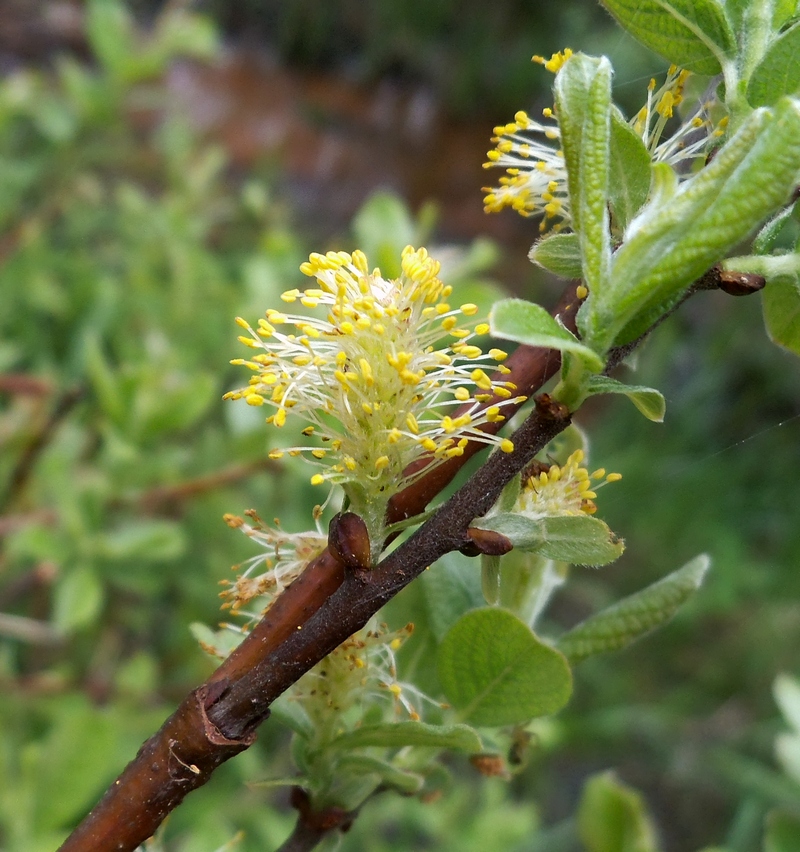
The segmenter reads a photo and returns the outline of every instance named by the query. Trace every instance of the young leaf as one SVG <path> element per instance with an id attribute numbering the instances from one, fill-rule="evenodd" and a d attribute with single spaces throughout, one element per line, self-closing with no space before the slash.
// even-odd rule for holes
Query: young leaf
<path id="1" fill-rule="evenodd" d="M 474 563 L 458 553 L 451 553 L 439 560 L 420 579 L 430 627 L 436 639 L 440 641 L 453 624 L 467 611 L 483 605 L 484 601 L 481 589 L 480 578 L 474 568 Z"/>
<path id="2" fill-rule="evenodd" d="M 572 689 L 571 672 L 562 654 L 539 640 L 527 626 L 510 612 L 496 608 L 483 608 L 466 613 L 448 632 L 439 648 L 438 665 L 439 678 L 446 696 L 464 720 L 476 725 L 499 726 L 524 722 L 535 717 L 554 713 L 567 703 Z"/>
<path id="3" fill-rule="evenodd" d="M 556 562 L 534 553 L 516 553 L 503 559 L 500 580 L 500 605 L 512 612 L 533 629 L 539 616 L 543 612 L 554 593 L 565 581 L 569 567 L 567 563 Z"/>
<path id="4" fill-rule="evenodd" d="M 369 788 L 381 785 L 392 788 L 405 795 L 412 795 L 418 792 L 425 782 L 421 775 L 403 770 L 388 762 L 372 756 L 360 754 L 347 754 L 340 758 L 337 764 L 338 773 L 343 776 L 351 776 L 353 783 L 342 785 L 338 792 L 344 801 L 354 807 L 364 800 L 366 794 L 370 792 Z M 364 776 L 377 776 L 379 783 L 371 784 L 361 784 L 356 779 Z"/>
<path id="5" fill-rule="evenodd" d="M 500 591 L 500 582 L 501 556 L 487 555 L 481 555 L 481 582 L 483 594 L 485 599 L 488 604 L 492 605 L 498 602 Z"/>
<path id="6" fill-rule="evenodd" d="M 355 748 L 374 747 L 398 749 L 410 746 L 453 750 L 470 754 L 479 752 L 482 747 L 480 738 L 473 728 L 463 724 L 449 725 L 433 725 L 410 720 L 406 721 L 366 725 L 337 737 L 331 744 L 331 748 L 346 750 Z"/>
<path id="7" fill-rule="evenodd" d="M 609 286 L 603 293 L 595 294 L 587 305 L 591 309 L 587 322 L 593 347 L 605 349 L 635 317 L 675 298 L 695 279 L 726 254 L 760 222 L 787 200 L 800 169 L 800 102 L 785 97 L 773 110 L 762 108 L 751 113 L 737 133 L 706 168 L 680 185 L 672 197 L 651 199 L 629 226 L 625 241 L 615 254 Z"/>
<path id="8" fill-rule="evenodd" d="M 582 278 L 582 262 L 579 236 L 575 233 L 556 233 L 547 236 L 535 243 L 530 250 L 528 257 L 534 263 L 563 278 L 573 279 Z"/>
<path id="9" fill-rule="evenodd" d="M 625 120 L 619 110 L 613 108 L 611 115 L 609 201 L 617 228 L 623 231 L 646 201 L 650 190 L 651 177 L 650 156 L 641 138 Z"/>
<path id="10" fill-rule="evenodd" d="M 752 106 L 772 106 L 781 96 L 797 94 L 800 89 L 800 23 L 796 23 L 772 42 L 749 79 L 747 90 L 747 98 Z"/>
<path id="11" fill-rule="evenodd" d="M 496 337 L 513 340 L 527 345 L 574 352 L 594 373 L 603 369 L 603 362 L 596 353 L 583 344 L 539 305 L 519 299 L 505 299 L 495 304 L 490 314 L 491 333 Z"/>
<path id="12" fill-rule="evenodd" d="M 692 560 L 680 569 L 651 585 L 583 621 L 559 639 L 557 646 L 573 664 L 597 654 L 621 649 L 651 630 L 667 622 L 701 584 L 710 563 L 707 555 L 701 555 Z"/>
<path id="13" fill-rule="evenodd" d="M 578 810 L 578 832 L 587 852 L 657 852 L 658 848 L 654 827 L 641 794 L 634 789 L 621 783 L 611 771 L 592 776 L 584 787 Z"/>
<path id="14" fill-rule="evenodd" d="M 547 558 L 563 562 L 596 566 L 607 564 L 620 556 L 624 549 L 624 543 L 615 537 L 604 522 L 587 514 L 532 519 L 524 515 L 515 513 L 502 513 L 475 520 L 474 526 L 499 532 L 509 538 L 518 550 L 537 553 Z"/>
<path id="15" fill-rule="evenodd" d="M 521 488 L 521 476 L 517 475 L 506 485 L 497 501 L 497 506 L 499 511 L 510 511 L 515 505 L 519 496 Z"/>
<path id="16" fill-rule="evenodd" d="M 313 735 L 314 727 L 306 712 L 298 702 L 282 696 L 270 705 L 271 714 L 270 718 L 288 727 L 295 733 L 307 739 Z"/>
<path id="17" fill-rule="evenodd" d="M 782 95 L 795 95 L 800 87 L 800 24 L 796 24 L 775 39 L 754 71 L 747 86 L 747 100 L 754 106 L 772 106 Z"/>
<path id="18" fill-rule="evenodd" d="M 743 0 L 724 0 L 725 11 L 735 30 L 739 35 L 739 42 L 742 43 L 746 41 L 748 34 L 752 36 L 750 21 L 749 15 L 762 13 L 767 19 L 767 23 L 773 33 L 778 33 L 783 25 L 796 15 L 797 0 Z"/>
<path id="19" fill-rule="evenodd" d="M 715 0 L 601 0 L 607 9 L 632 36 L 670 62 L 699 74 L 714 75 L 720 72 L 727 58 L 733 55 L 737 45 L 720 3 Z"/>
<path id="20" fill-rule="evenodd" d="M 770 253 L 777 239 L 787 222 L 792 219 L 796 203 L 779 210 L 770 220 L 769 219 L 760 230 L 754 239 L 752 244 L 751 251 L 753 255 L 765 255 Z"/>
<path id="21" fill-rule="evenodd" d="M 657 390 L 649 387 L 628 385 L 603 375 L 590 376 L 587 382 L 589 395 L 609 393 L 626 395 L 637 409 L 648 419 L 655 422 L 663 422 L 665 411 L 665 400 L 662 394 Z"/>
<path id="22" fill-rule="evenodd" d="M 582 259 L 582 274 L 590 292 L 600 292 L 607 280 L 611 256 L 608 214 L 609 152 L 611 128 L 611 65 L 605 57 L 596 58 L 577 53 L 569 59 L 556 77 L 554 95 L 566 165 L 570 197 L 573 201 L 573 227 L 579 235 Z"/>
<path id="23" fill-rule="evenodd" d="M 763 303 L 764 317 L 768 335 L 772 341 L 800 356 L 800 279 L 795 275 L 776 276 L 770 280 L 763 293 Z"/>
<path id="24" fill-rule="evenodd" d="M 581 194 L 581 178 L 580 174 L 582 141 L 584 122 L 588 106 L 590 85 L 597 71 L 599 59 L 581 54 L 576 54 L 567 61 L 555 78 L 554 95 L 563 152 L 567 168 L 568 190 L 570 199 L 579 199 Z M 572 215 L 572 223 L 576 232 L 580 233 L 582 207 L 578 204 L 573 204 Z"/>

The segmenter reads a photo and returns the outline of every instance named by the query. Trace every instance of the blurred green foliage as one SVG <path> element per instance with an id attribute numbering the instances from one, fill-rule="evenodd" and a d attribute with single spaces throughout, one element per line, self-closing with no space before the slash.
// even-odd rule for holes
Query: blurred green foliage
<path id="1" fill-rule="evenodd" d="M 47 623 L 42 645 L 5 641 L 0 649 L 0 714 L 7 731 L 0 759 L 4 788 L 0 797 L 0 844 L 5 851 L 52 849 L 174 705 L 173 700 L 210 670 L 187 630 L 191 620 L 216 620 L 216 581 L 247 549 L 220 521 L 224 511 L 252 503 L 271 513 L 275 480 L 265 477 L 264 437 L 256 425 L 219 403 L 230 377 L 224 366 L 235 339 L 233 316 L 255 310 L 274 297 L 302 259 L 299 241 L 289 233 L 264 184 L 231 181 L 223 151 L 200 142 L 166 97 L 161 78 L 175 56 L 211 57 L 218 47 L 208 20 L 180 12 L 164 13 L 150 33 L 140 31 L 120 4 L 99 2 L 88 6 L 87 28 L 97 61 L 93 67 L 63 57 L 51 74 L 25 70 L 6 77 L 0 90 L 0 219 L 2 226 L 0 368 L 6 390 L 0 402 L 0 474 L 3 527 L 3 610 L 23 618 L 20 631 Z M 229 838 L 238 822 L 216 818 L 209 842 Z"/>
<path id="2" fill-rule="evenodd" d="M 5 852 L 52 851 L 180 698 L 210 671 L 187 625 L 218 620 L 217 583 L 231 564 L 253 555 L 248 543 L 221 523 L 221 514 L 254 506 L 265 519 L 279 513 L 285 527 L 308 524 L 301 511 L 316 500 L 304 468 L 264 463 L 267 441 L 258 412 L 219 402 L 237 376 L 224 365 L 236 353 L 234 315 L 257 316 L 300 276 L 296 269 L 308 249 L 268 184 L 234 176 L 222 151 L 198 139 L 164 91 L 160 77 L 175 56 L 214 57 L 219 45 L 207 19 L 169 8 L 144 33 L 119 4 L 97 1 L 88 4 L 88 32 L 95 64 L 61 58 L 51 72 L 21 71 L 0 83 L 0 611 L 23 618 L 0 641 L 0 848 Z M 587 776 L 612 764 L 648 798 L 667 851 L 725 842 L 729 852 L 759 850 L 767 812 L 768 852 L 788 852 L 797 833 L 798 785 L 778 769 L 771 752 L 779 727 L 769 688 L 779 670 L 797 672 L 800 637 L 800 532 L 792 499 L 796 469 L 800 378 L 795 360 L 767 345 L 756 306 L 705 296 L 659 331 L 642 354 L 638 382 L 660 387 L 669 401 L 665 425 L 647 423 L 622 402 L 599 402 L 586 413 L 596 462 L 624 474 L 623 485 L 602 496 L 603 517 L 627 538 L 628 554 L 610 569 L 576 571 L 550 616 L 559 629 L 664 575 L 703 550 L 715 564 L 704 591 L 670 627 L 621 656 L 594 659 L 577 670 L 577 693 L 566 713 L 535 726 L 528 764 L 511 783 L 472 775 L 435 804 L 389 796 L 369 802 L 341 849 L 580 849 L 580 824 L 599 817 L 578 793 Z M 583 16 L 530 4 L 495 4 L 482 19 L 468 3 L 445 52 L 439 47 L 454 18 L 452 4 L 378 3 L 366 17 L 336 3 L 306 27 L 307 3 L 272 7 L 287 56 L 343 63 L 356 54 L 371 76 L 395 69 L 439 81 L 461 114 L 487 95 L 500 111 L 528 102 L 531 52 L 549 52 L 558 41 L 576 43 L 599 20 L 593 7 Z M 291 772 L 282 730 L 267 724 L 258 745 L 227 765 L 172 816 L 159 843 L 172 852 L 214 852 L 244 828 L 240 850 L 274 848 L 290 830 L 292 812 L 244 782 Z M 480 602 L 478 566 L 455 556 L 393 601 L 386 618 L 419 622 L 401 660 L 412 673 L 450 626 L 425 615 L 425 595 L 455 595 L 454 616 Z M 432 230 L 430 211 L 413 220 L 399 200 L 380 194 L 356 217 L 352 242 L 381 264 Z M 488 306 L 497 293 L 483 278 L 496 250 L 478 240 L 469 250 L 449 253 L 444 275 L 461 280 L 463 299 Z M 615 779 L 599 775 L 602 797 L 647 838 L 651 821 L 640 798 Z M 219 17 L 260 15 L 268 3 L 219 10 Z"/>
<path id="3" fill-rule="evenodd" d="M 321 5 L 311 0 L 245 0 L 236 4 L 207 0 L 206 7 L 227 31 L 247 41 L 257 37 L 269 43 L 285 61 L 300 67 L 342 72 L 366 82 L 389 78 L 431 89 L 450 112 L 458 116 L 485 115 L 487 103 L 497 109 L 514 111 L 531 98 L 530 59 L 533 53 L 549 54 L 563 46 L 584 42 L 586 35 L 601 30 L 608 34 L 615 32 L 611 20 L 600 7 L 589 3 L 573 6 L 522 2 L 517 0 L 488 4 L 475 0 L 403 0 L 381 0 L 367 4 L 351 0 L 332 0 Z"/>

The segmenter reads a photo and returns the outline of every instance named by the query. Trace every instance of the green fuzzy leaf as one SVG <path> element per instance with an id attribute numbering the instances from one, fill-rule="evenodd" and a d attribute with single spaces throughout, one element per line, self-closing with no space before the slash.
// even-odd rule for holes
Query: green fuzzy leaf
<path id="1" fill-rule="evenodd" d="M 591 295 L 584 308 L 589 312 L 582 328 L 596 349 L 607 349 L 621 330 L 639 316 L 678 297 L 691 283 L 747 236 L 755 224 L 766 218 L 788 199 L 800 168 L 800 103 L 785 98 L 772 110 L 762 108 L 752 113 L 734 136 L 706 168 L 681 184 L 673 193 L 664 181 L 664 189 L 645 206 L 629 226 L 624 243 L 615 253 L 609 287 L 605 292 Z M 665 170 L 653 170 L 656 177 Z"/>
<path id="2" fill-rule="evenodd" d="M 292 775 L 294 776 L 278 777 L 274 778 L 248 782 L 248 787 L 263 789 L 271 789 L 283 787 L 288 787 L 303 786 L 308 783 L 310 779 L 305 776 L 299 775 Z"/>
<path id="3" fill-rule="evenodd" d="M 501 556 L 487 555 L 481 555 L 481 582 L 483 594 L 485 599 L 488 604 L 495 604 L 499 601 L 500 590 Z"/>
<path id="4" fill-rule="evenodd" d="M 557 645 L 573 665 L 593 655 L 621 649 L 641 636 L 668 621 L 678 609 L 700 586 L 710 563 L 708 556 L 701 555 L 666 577 L 583 621 L 560 638 Z"/>
<path id="5" fill-rule="evenodd" d="M 340 775 L 361 776 L 377 776 L 378 782 L 374 786 L 382 785 L 394 789 L 402 794 L 411 795 L 419 792 L 425 782 L 421 775 L 403 770 L 386 761 L 368 755 L 354 754 L 348 754 L 339 759 L 337 766 L 337 770 Z M 339 796 L 343 796 L 345 800 L 344 804 L 351 805 L 345 809 L 351 810 L 364 799 L 364 794 L 358 789 L 363 785 L 356 784 L 344 784 L 344 790 L 338 790 Z M 353 801 L 347 802 L 348 792 L 351 796 Z"/>
<path id="6" fill-rule="evenodd" d="M 724 0 L 725 11 L 734 28 L 739 35 L 739 42 L 743 43 L 747 40 L 748 32 L 752 28 L 750 16 L 754 14 L 765 13 L 768 18 L 771 6 L 771 31 L 777 34 L 783 25 L 796 15 L 797 0 L 754 0 Z"/>
<path id="7" fill-rule="evenodd" d="M 774 809 L 768 813 L 766 821 L 766 831 L 764 841 L 764 852 L 796 852 L 800 847 L 800 820 L 796 815 L 779 809 Z"/>
<path id="8" fill-rule="evenodd" d="M 796 206 L 796 203 L 780 210 L 763 226 L 754 239 L 752 244 L 751 251 L 753 255 L 765 255 L 770 253 L 777 239 L 784 227 L 793 217 Z"/>
<path id="9" fill-rule="evenodd" d="M 774 105 L 781 96 L 796 94 L 800 88 L 800 24 L 795 24 L 772 42 L 761 61 L 754 70 L 748 84 L 747 91 L 748 100 L 754 107 Z"/>
<path id="10" fill-rule="evenodd" d="M 540 240 L 532 246 L 528 256 L 532 262 L 563 278 L 577 279 L 582 277 L 582 265 L 580 239 L 576 233 L 557 233 L 548 236 Z"/>
<path id="11" fill-rule="evenodd" d="M 525 624 L 508 611 L 496 608 L 483 608 L 466 613 L 448 632 L 439 648 L 438 665 L 439 678 L 447 698 L 465 720 L 475 725 L 498 726 L 525 722 L 532 718 L 554 713 L 567 703 L 572 689 L 571 672 L 562 654 L 539 640 Z"/>
<path id="12" fill-rule="evenodd" d="M 513 340 L 526 345 L 574 352 L 594 373 L 603 369 L 603 362 L 597 354 L 582 343 L 539 305 L 519 299 L 506 299 L 495 304 L 490 314 L 491 333 L 496 337 Z"/>
<path id="13" fill-rule="evenodd" d="M 311 738 L 314 732 L 314 726 L 302 706 L 296 701 L 281 696 L 270 705 L 270 719 L 284 725 L 298 735 L 307 739 Z"/>
<path id="14" fill-rule="evenodd" d="M 579 235 L 582 259 L 582 275 L 591 292 L 601 290 L 607 280 L 611 257 L 608 217 L 609 152 L 611 129 L 611 65 L 605 57 L 596 58 L 577 53 L 569 59 L 557 75 L 554 88 L 555 102 L 567 170 L 570 197 L 573 201 L 572 219 L 574 229 Z"/>
<path id="15" fill-rule="evenodd" d="M 590 87 L 586 113 L 583 120 L 580 171 L 581 192 L 579 199 L 581 210 L 581 226 L 580 235 L 583 263 L 583 278 L 591 291 L 597 292 L 605 286 L 609 272 L 611 257 L 608 198 L 611 122 L 611 65 L 604 57 L 600 62 Z"/>
<path id="16" fill-rule="evenodd" d="M 632 342 L 642 336 L 662 317 L 677 307 L 684 297 L 684 292 L 678 292 L 663 302 L 649 306 L 636 315 L 633 319 L 624 326 L 617 336 L 615 344 L 622 345 Z"/>
<path id="17" fill-rule="evenodd" d="M 568 190 L 571 201 L 581 197 L 581 177 L 580 172 L 584 119 L 587 113 L 590 87 L 597 72 L 599 60 L 582 54 L 577 54 L 567 61 L 555 77 L 554 94 L 562 147 L 567 168 Z M 579 234 L 582 226 L 581 219 L 581 205 L 573 203 L 572 222 L 574 230 Z"/>
<path id="18" fill-rule="evenodd" d="M 589 395 L 603 394 L 608 393 L 626 395 L 636 408 L 648 419 L 655 422 L 663 422 L 666 404 L 663 396 L 658 390 L 643 386 L 628 385 L 606 376 L 599 375 L 589 377 L 587 385 Z"/>
<path id="19" fill-rule="evenodd" d="M 595 566 L 606 564 L 618 558 L 624 550 L 624 543 L 616 538 L 604 522 L 587 514 L 532 519 L 524 515 L 515 513 L 503 513 L 475 520 L 473 526 L 498 532 L 509 538 L 518 550 L 537 553 L 550 559 L 565 562 Z"/>
<path id="20" fill-rule="evenodd" d="M 577 817 L 579 834 L 587 852 L 657 852 L 658 848 L 654 827 L 643 798 L 639 792 L 619 781 L 611 771 L 593 776 L 586 784 L 580 800 Z"/>
<path id="21" fill-rule="evenodd" d="M 519 496 L 521 489 L 521 475 L 517 475 L 510 480 L 503 490 L 497 502 L 497 506 L 500 511 L 511 511 L 515 505 Z"/>
<path id="22" fill-rule="evenodd" d="M 800 356 L 800 278 L 795 275 L 776 276 L 770 280 L 763 292 L 763 304 L 764 316 L 767 332 L 772 341 Z"/>
<path id="23" fill-rule="evenodd" d="M 352 749 L 370 747 L 396 749 L 412 746 L 458 751 L 470 754 L 479 752 L 482 747 L 481 741 L 474 729 L 466 725 L 434 725 L 411 720 L 405 721 L 366 725 L 338 737 L 331 743 L 331 748 L 340 749 Z"/>
<path id="24" fill-rule="evenodd" d="M 714 75 L 720 72 L 726 59 L 734 54 L 736 46 L 735 39 L 720 3 L 715 0 L 602 0 L 603 4 L 632 36 L 670 62 L 699 74 Z"/>
<path id="25" fill-rule="evenodd" d="M 620 230 L 624 229 L 646 201 L 650 190 L 651 179 L 650 156 L 641 138 L 627 122 L 618 110 L 613 109 L 611 115 L 609 202 L 614 215 L 615 224 Z"/>
<path id="26" fill-rule="evenodd" d="M 480 578 L 474 568 L 474 563 L 458 553 L 451 553 L 439 560 L 420 579 L 430 627 L 436 639 L 440 641 L 453 624 L 466 612 L 482 605 L 484 601 L 480 584 Z"/>

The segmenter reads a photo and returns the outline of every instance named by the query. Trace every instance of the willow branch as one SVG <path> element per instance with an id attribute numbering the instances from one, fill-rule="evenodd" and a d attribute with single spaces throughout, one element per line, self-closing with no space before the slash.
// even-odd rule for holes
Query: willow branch
<path id="1" fill-rule="evenodd" d="M 280 667 L 285 667 L 287 655 L 299 654 L 285 671 L 295 680 L 361 626 L 387 600 L 436 558 L 420 538 L 423 529 L 432 530 L 440 548 L 446 540 L 455 548 L 460 544 L 440 534 L 441 514 L 437 513 L 407 542 L 369 574 L 346 576 L 343 564 L 327 550 L 310 564 L 275 602 L 263 619 L 202 686 L 190 693 L 160 729 L 143 745 L 138 754 L 61 848 L 61 852 L 123 852 L 131 850 L 152 835 L 166 815 L 180 803 L 188 792 L 204 784 L 218 765 L 251 745 L 258 725 L 268 715 L 268 703 L 281 693 L 275 691 L 278 680 L 288 686 L 293 680 L 275 678 L 266 663 L 282 647 Z M 471 443 L 462 457 L 452 459 L 422 475 L 391 503 L 389 511 L 389 523 L 418 514 L 483 445 Z M 547 349 L 519 347 L 505 364 L 512 371 L 502 379 L 514 382 L 521 395 L 530 396 L 560 369 L 560 354 Z M 569 286 L 554 312 L 571 328 L 579 305 L 574 284 Z M 408 555 L 411 541 L 420 557 L 413 565 L 400 565 L 397 560 Z M 256 693 L 265 679 L 274 683 L 267 700 Z M 309 647 L 295 648 L 293 643 L 302 635 Z M 359 599 L 359 609 L 349 607 L 351 594 Z M 496 454 L 489 462 L 493 468 L 502 454 Z M 461 511 L 465 518 L 471 511 L 465 506 Z M 511 456 L 521 459 L 519 448 Z M 339 618 L 343 611 L 351 620 Z M 397 568 L 396 578 L 388 575 Z"/>
<path id="2" fill-rule="evenodd" d="M 534 411 L 512 438 L 515 448 L 511 454 L 496 453 L 444 504 L 414 534 L 373 569 L 349 569 L 329 550 L 322 552 L 278 598 L 262 620 L 202 686 L 190 693 L 160 730 L 152 736 L 88 816 L 61 848 L 61 852 L 131 852 L 154 832 L 165 817 L 192 790 L 206 783 L 216 767 L 253 743 L 257 728 L 269 714 L 269 704 L 342 642 L 363 626 L 382 606 L 438 558 L 465 546 L 468 525 L 492 506 L 504 486 L 569 422 L 568 414 L 542 398 Z M 466 460 L 485 446 L 471 443 L 464 455 L 430 469 L 391 502 L 388 521 L 392 523 L 418 514 L 450 482 Z M 506 363 L 512 372 L 502 378 L 515 383 L 520 394 L 530 396 L 560 368 L 558 352 L 520 346 Z M 579 303 L 572 284 L 555 312 L 572 329 Z M 610 363 L 618 363 L 639 341 L 609 352 Z M 691 292 L 715 285 L 704 276 Z"/>

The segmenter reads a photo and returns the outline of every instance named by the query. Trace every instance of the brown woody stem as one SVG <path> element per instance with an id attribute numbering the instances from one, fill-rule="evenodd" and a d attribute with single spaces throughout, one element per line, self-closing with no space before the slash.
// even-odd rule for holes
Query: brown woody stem
<path id="1" fill-rule="evenodd" d="M 154 832 L 167 814 L 192 790 L 204 784 L 218 765 L 251 745 L 258 725 L 267 717 L 270 702 L 366 622 L 386 602 L 439 557 L 466 544 L 466 529 L 474 518 L 488 510 L 504 486 L 569 420 L 543 401 L 513 437 L 516 446 L 512 454 L 497 453 L 409 539 L 372 570 L 346 570 L 343 562 L 327 550 L 310 564 L 275 602 L 263 619 L 202 686 L 192 692 L 144 746 L 87 817 L 62 846 L 60 852 L 131 852 Z M 392 523 L 416 515 L 449 483 L 467 460 L 486 445 L 472 443 L 465 454 L 433 468 L 391 501 L 388 521 Z M 560 368 L 560 354 L 550 350 L 520 346 L 506 362 L 512 373 L 501 378 L 515 383 L 520 394 L 530 396 Z M 579 305 L 574 284 L 569 287 L 555 312 L 571 328 Z"/>

